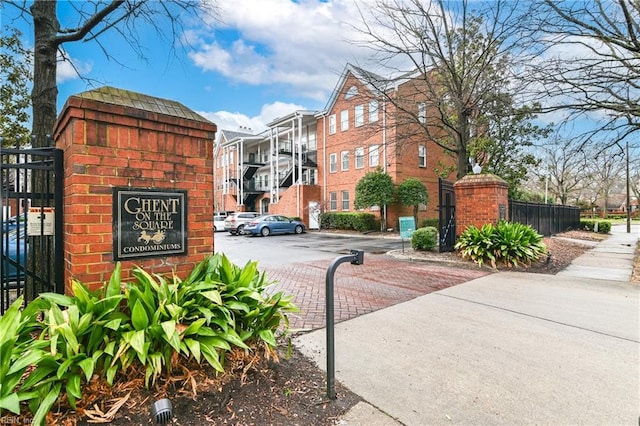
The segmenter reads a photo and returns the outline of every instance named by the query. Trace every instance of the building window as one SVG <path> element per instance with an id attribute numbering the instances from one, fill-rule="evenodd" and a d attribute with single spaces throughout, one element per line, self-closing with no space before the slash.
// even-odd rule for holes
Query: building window
<path id="1" fill-rule="evenodd" d="M 419 145 L 418 150 L 419 167 L 426 167 L 426 149 L 425 145 Z"/>
<path id="2" fill-rule="evenodd" d="M 423 124 L 426 123 L 426 103 L 422 102 L 420 103 L 418 103 L 418 121 Z"/>
<path id="3" fill-rule="evenodd" d="M 349 151 L 342 151 L 341 154 L 341 170 L 344 171 L 348 170 L 349 168 Z"/>
<path id="4" fill-rule="evenodd" d="M 348 130 L 349 126 L 349 112 L 348 110 L 345 110 L 341 111 L 341 131 L 345 131 Z"/>
<path id="5" fill-rule="evenodd" d="M 355 86 L 351 86 L 347 91 L 345 94 L 345 99 L 349 99 L 357 95 L 358 95 L 358 88 Z"/>
<path id="6" fill-rule="evenodd" d="M 369 111 L 368 109 L 369 115 L 369 122 L 377 122 L 378 120 L 378 102 L 377 100 L 373 100 L 369 102 Z"/>
<path id="7" fill-rule="evenodd" d="M 341 196 L 342 196 L 341 200 L 342 208 L 343 211 L 348 211 L 349 209 L 349 191 L 341 191 Z"/>
<path id="8" fill-rule="evenodd" d="M 337 192 L 330 192 L 330 210 L 333 211 L 337 210 Z"/>
<path id="9" fill-rule="evenodd" d="M 312 131 L 309 135 L 308 140 L 308 148 L 310 151 L 314 151 L 317 149 L 317 145 L 316 134 L 313 132 Z"/>
<path id="10" fill-rule="evenodd" d="M 335 134 L 336 132 L 336 116 L 337 115 L 333 114 L 329 116 L 329 134 Z"/>
<path id="11" fill-rule="evenodd" d="M 354 126 L 357 127 L 362 126 L 364 123 L 364 105 L 356 105 L 355 107 Z"/>
<path id="12" fill-rule="evenodd" d="M 369 166 L 372 167 L 377 167 L 379 164 L 379 146 L 377 145 L 371 145 L 369 148 Z"/>
<path id="13" fill-rule="evenodd" d="M 355 149 L 355 167 L 356 169 L 360 169 L 364 167 L 364 148 L 360 147 Z"/>
<path id="14" fill-rule="evenodd" d="M 337 155 L 336 153 L 332 153 L 331 155 L 330 153 L 329 166 L 330 173 L 334 173 L 337 172 Z"/>

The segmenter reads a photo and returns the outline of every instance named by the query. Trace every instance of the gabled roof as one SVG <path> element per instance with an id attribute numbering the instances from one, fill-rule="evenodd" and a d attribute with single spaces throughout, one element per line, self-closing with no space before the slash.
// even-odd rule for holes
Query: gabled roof
<path id="1" fill-rule="evenodd" d="M 253 134 L 245 132 L 235 131 L 223 129 L 219 131 L 220 135 L 220 140 L 224 139 L 225 141 L 229 141 L 234 139 L 236 138 L 245 137 L 249 137 L 254 136 Z"/>
<path id="2" fill-rule="evenodd" d="M 277 117 L 266 125 L 270 128 L 277 126 L 290 120 L 296 117 L 314 117 L 317 113 L 317 111 L 305 110 L 297 110 L 293 112 L 281 117 Z"/>
<path id="3" fill-rule="evenodd" d="M 243 143 L 246 141 L 259 141 L 265 138 L 265 131 L 258 134 L 254 134 L 243 132 L 235 131 L 223 130 L 216 144 L 216 148 L 224 146 L 232 146 L 238 143 Z"/>
<path id="4" fill-rule="evenodd" d="M 323 111 L 315 115 L 318 117 L 324 115 L 333 108 L 339 94 L 341 93 L 349 74 L 353 75 L 356 79 L 366 87 L 372 95 L 376 96 L 388 92 L 396 91 L 400 85 L 418 77 L 424 72 L 417 70 L 402 73 L 390 78 L 383 77 L 378 74 L 348 63 L 345 67 L 337 84 Z"/>
<path id="5" fill-rule="evenodd" d="M 196 113 L 179 102 L 155 97 L 123 89 L 116 88 L 108 86 L 104 86 L 96 89 L 79 93 L 73 96 L 95 101 L 138 109 L 141 110 L 185 119 L 200 122 L 212 124 L 212 122 Z"/>
<path id="6" fill-rule="evenodd" d="M 346 82 L 346 81 L 350 73 L 352 75 L 357 79 L 374 95 L 386 90 L 389 86 L 390 80 L 383 77 L 375 73 L 363 69 L 352 64 L 347 63 L 335 88 L 324 109 L 323 113 L 330 111 L 333 107 Z"/>

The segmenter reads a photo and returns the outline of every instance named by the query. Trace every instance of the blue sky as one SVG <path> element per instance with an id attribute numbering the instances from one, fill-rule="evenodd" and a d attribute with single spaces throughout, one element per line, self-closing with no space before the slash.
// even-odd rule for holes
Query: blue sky
<path id="1" fill-rule="evenodd" d="M 216 123 L 219 129 L 237 130 L 240 126 L 250 128 L 257 132 L 263 130 L 270 121 L 299 109 L 323 110 L 347 62 L 359 64 L 376 72 L 371 63 L 372 52 L 351 41 L 362 37 L 351 27 L 362 23 L 358 6 L 366 12 L 371 0 L 216 0 L 220 10 L 217 21 L 209 25 L 189 16 L 185 20 L 193 23 L 180 37 L 188 41 L 192 49 L 172 48 L 167 42 L 157 37 L 150 27 L 140 27 L 140 45 L 144 52 L 144 60 L 113 31 L 106 33 L 99 39 L 112 59 L 108 59 L 96 43 L 73 42 L 64 45 L 65 55 L 89 82 L 79 77 L 69 61 L 58 64 L 58 112 L 70 95 L 107 85 L 178 101 Z M 25 47 L 33 47 L 32 28 L 23 21 L 15 21 L 17 10 L 10 6 L 0 6 L 0 25 L 17 25 L 23 31 Z M 58 0 L 58 15 L 63 28 L 77 25 L 68 0 Z M 542 124 L 560 121 L 566 111 L 539 118 Z M 91 4 L 76 2 L 73 6 Z"/>
<path id="2" fill-rule="evenodd" d="M 319 110 L 323 109 L 346 63 L 360 61 L 369 54 L 345 40 L 353 37 L 345 23 L 358 20 L 358 12 L 351 0 L 237 0 L 229 1 L 218 1 L 220 8 L 220 21 L 207 26 L 198 21 L 182 35 L 194 47 L 189 52 L 177 47 L 177 58 L 168 45 L 143 28 L 141 34 L 146 60 L 142 60 L 120 38 L 106 32 L 101 40 L 115 60 L 108 60 L 96 43 L 73 42 L 64 45 L 66 55 L 91 83 L 79 78 L 69 63 L 58 63 L 58 112 L 69 96 L 104 85 L 108 85 L 180 102 L 218 124 L 221 129 L 237 130 L 240 125 L 261 131 L 269 121 L 298 109 Z M 61 26 L 71 26 L 68 2 L 60 0 L 58 6 Z M 1 8 L 3 26 L 15 24 L 10 19 L 16 12 L 10 7 Z M 32 47 L 32 29 L 24 24 L 20 26 L 24 34 L 26 46 Z"/>

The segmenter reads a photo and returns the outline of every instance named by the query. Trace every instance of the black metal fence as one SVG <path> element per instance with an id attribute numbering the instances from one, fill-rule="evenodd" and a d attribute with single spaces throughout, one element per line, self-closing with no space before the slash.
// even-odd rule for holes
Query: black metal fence
<path id="1" fill-rule="evenodd" d="M 439 252 L 449 252 L 454 251 L 454 247 L 456 240 L 456 227 L 455 218 L 456 208 L 454 187 L 452 182 L 439 178 Z"/>
<path id="2" fill-rule="evenodd" d="M 524 224 L 529 225 L 543 235 L 547 236 L 573 229 L 579 229 L 580 225 L 580 208 L 571 206 L 543 204 L 509 200 L 509 220 L 512 222 L 518 222 Z"/>
<path id="3" fill-rule="evenodd" d="M 0 198 L 2 202 L 2 225 L 0 229 L 0 316 L 18 296 L 24 295 L 26 303 L 42 292 L 64 292 L 63 253 L 63 151 L 53 148 L 14 149 L 1 147 L 0 152 Z"/>

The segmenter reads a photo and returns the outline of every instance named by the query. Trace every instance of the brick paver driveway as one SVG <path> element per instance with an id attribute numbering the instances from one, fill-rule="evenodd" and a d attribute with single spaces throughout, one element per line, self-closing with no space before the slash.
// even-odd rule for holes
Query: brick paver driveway
<path id="1" fill-rule="evenodd" d="M 487 272 L 476 269 L 467 269 L 394 259 L 383 255 L 367 255 L 363 265 L 341 264 L 337 269 L 334 282 L 334 297 L 335 321 L 339 322 L 424 295 L 439 290 L 484 276 Z M 267 267 L 266 271 L 268 278 L 279 282 L 272 288 L 273 292 L 282 290 L 287 294 L 294 295 L 294 301 L 301 310 L 299 314 L 290 314 L 290 325 L 292 329 L 315 329 L 325 327 L 325 298 L 326 276 L 330 261 L 322 260 Z"/>

